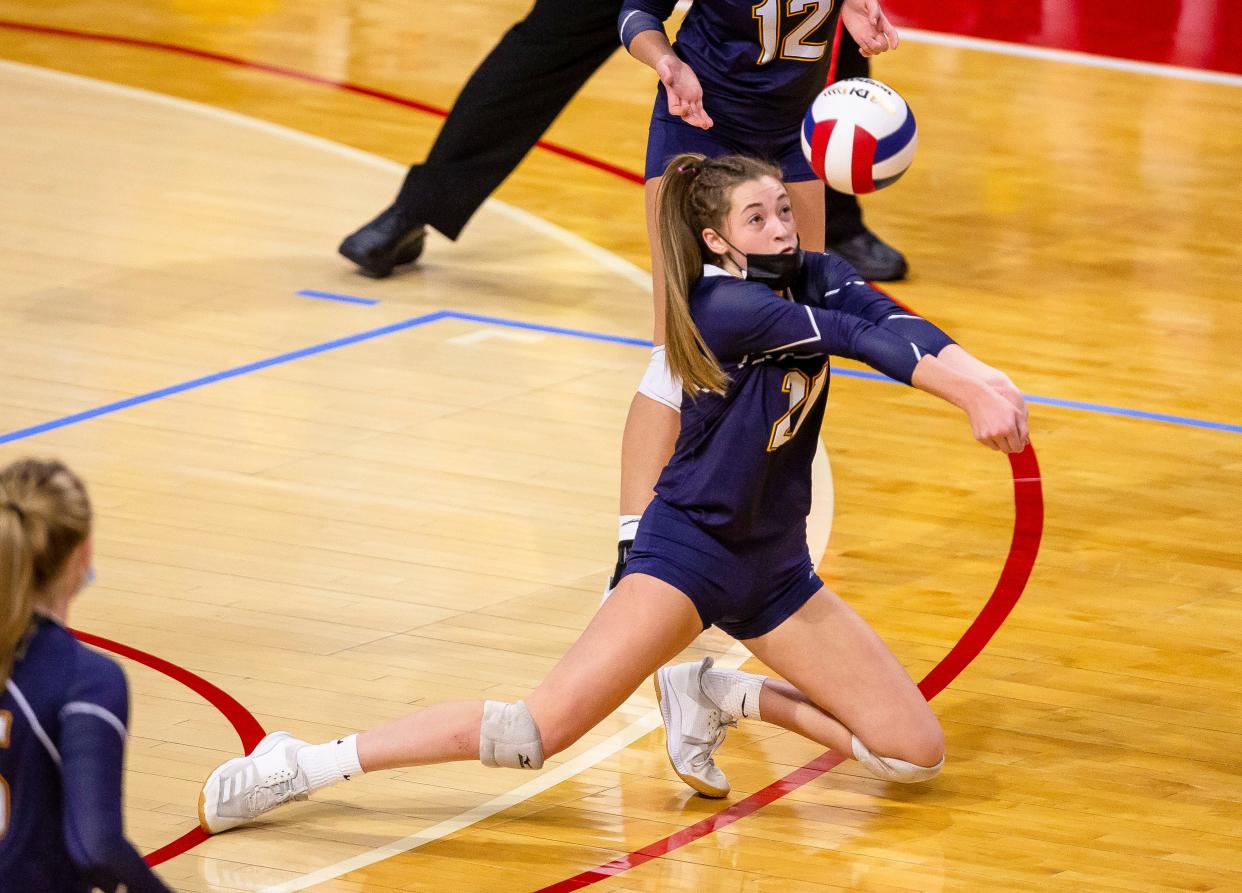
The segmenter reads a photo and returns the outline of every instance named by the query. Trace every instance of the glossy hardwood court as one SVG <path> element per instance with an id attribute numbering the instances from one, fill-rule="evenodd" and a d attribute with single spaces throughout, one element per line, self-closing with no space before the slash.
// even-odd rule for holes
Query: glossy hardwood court
<path id="1" fill-rule="evenodd" d="M 320 741 L 449 697 L 521 698 L 543 675 L 593 614 L 612 559 L 620 431 L 651 333 L 640 188 L 622 175 L 537 149 L 454 244 L 435 238 L 416 270 L 379 282 L 358 277 L 334 252 L 337 241 L 389 201 L 406 163 L 423 156 L 441 120 L 407 101 L 445 109 L 474 65 L 524 9 L 523 3 L 240 0 L 0 0 L 0 156 L 7 186 L 0 228 L 0 462 L 28 453 L 60 455 L 86 476 L 97 506 L 97 582 L 76 605 L 73 626 L 122 656 L 134 694 L 126 811 L 131 835 L 178 891 L 485 891 L 683 891 L 1242 890 L 1242 548 L 1242 318 L 1235 307 L 1242 278 L 1242 78 L 1194 80 L 914 37 L 874 67 L 919 114 L 920 155 L 902 183 L 864 203 L 871 227 L 908 253 L 914 275 L 889 290 L 1010 373 L 1032 396 L 1033 453 L 1014 465 L 974 444 L 964 420 L 913 391 L 843 372 L 833 382 L 817 496 L 822 575 L 878 629 L 917 680 L 927 675 L 949 741 L 946 771 L 918 789 L 886 785 L 769 725 L 734 730 L 717 758 L 735 786 L 725 803 L 695 798 L 668 767 L 648 688 L 541 774 L 512 773 L 467 764 L 367 775 L 243 830 L 202 842 L 193 832 L 202 777 L 267 729 Z M 555 123 L 548 140 L 623 171 L 640 170 L 653 81 L 636 62 L 618 54 Z M 713 631 L 688 652 L 739 665 L 747 655 Z"/>

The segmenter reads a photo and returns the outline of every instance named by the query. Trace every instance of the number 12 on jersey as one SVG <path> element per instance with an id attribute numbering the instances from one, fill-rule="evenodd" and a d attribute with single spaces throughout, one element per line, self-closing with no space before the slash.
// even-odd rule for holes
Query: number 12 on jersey
<path id="1" fill-rule="evenodd" d="M 764 65 L 779 57 L 787 60 L 816 61 L 824 55 L 828 40 L 817 42 L 807 40 L 830 15 L 834 7 L 834 0 L 763 0 L 752 8 L 752 17 L 759 21 L 759 40 L 761 51 L 757 64 Z M 802 21 L 782 37 L 780 25 L 790 17 L 799 15 L 809 13 Z"/>

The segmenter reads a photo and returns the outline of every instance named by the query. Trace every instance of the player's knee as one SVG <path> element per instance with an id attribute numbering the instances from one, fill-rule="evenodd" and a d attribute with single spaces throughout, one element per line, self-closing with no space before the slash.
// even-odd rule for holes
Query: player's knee
<path id="1" fill-rule="evenodd" d="M 479 737 L 480 759 L 484 766 L 529 769 L 536 770 L 542 767 L 544 760 L 543 736 L 530 712 L 522 700 L 513 705 L 491 700 L 485 702 Z"/>
<path id="2" fill-rule="evenodd" d="M 683 390 L 680 380 L 674 377 L 668 366 L 665 347 L 661 345 L 653 348 L 651 358 L 638 388 L 638 393 L 674 410 L 680 411 Z"/>
<path id="3" fill-rule="evenodd" d="M 856 736 L 852 737 L 852 748 L 855 759 L 873 775 L 884 780 L 905 783 L 914 783 L 929 780 L 939 773 L 944 763 L 944 746 L 942 734 L 916 736 L 901 746 L 874 752 Z"/>
<path id="4" fill-rule="evenodd" d="M 895 751 L 893 755 L 914 764 L 925 766 L 931 766 L 942 762 L 945 754 L 945 742 L 942 728 L 934 716 L 930 716 L 927 721 L 921 724 L 917 730 L 909 735 Z"/>
<path id="5" fill-rule="evenodd" d="M 945 742 L 942 728 L 935 714 L 924 704 L 918 714 L 908 717 L 892 734 L 869 736 L 869 744 L 873 744 L 875 752 L 920 766 L 932 766 L 943 760 L 945 749 Z"/>

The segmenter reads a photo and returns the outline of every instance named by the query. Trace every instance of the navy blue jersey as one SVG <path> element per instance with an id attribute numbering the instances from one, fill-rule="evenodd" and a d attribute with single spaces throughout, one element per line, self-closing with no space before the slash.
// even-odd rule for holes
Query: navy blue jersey
<path id="1" fill-rule="evenodd" d="M 56 622 L 42 617 L 34 622 L 0 700 L 0 890 L 84 893 L 97 887 L 110 893 L 123 884 L 130 893 L 169 893 L 123 836 L 121 817 L 121 780 L 128 708 L 127 686 L 121 668 L 112 660 L 85 647 Z"/>
<path id="2" fill-rule="evenodd" d="M 696 0 L 687 14 L 673 44 L 674 52 L 693 69 L 703 89 L 703 106 L 716 123 L 731 131 L 770 132 L 797 129 L 814 97 L 824 89 L 831 60 L 831 47 L 838 11 L 834 0 L 768 0 L 756 3 L 751 0 Z M 669 18 L 677 0 L 625 0 L 619 17 L 622 39 L 627 46 L 643 25 Z"/>
<path id="3" fill-rule="evenodd" d="M 664 501 L 680 509 L 719 540 L 741 547 L 805 537 L 805 520 L 810 508 L 810 471 L 823 416 L 830 373 L 828 354 L 859 360 L 907 385 L 923 354 L 936 355 L 952 341 L 944 332 L 867 286 L 849 264 L 834 256 L 807 252 L 805 265 L 789 296 L 779 296 L 768 287 L 731 276 L 721 268 L 708 266 L 691 291 L 691 315 L 729 379 L 725 395 L 706 393 L 683 400 L 680 432 L 674 455 L 657 482 L 656 491 Z"/>

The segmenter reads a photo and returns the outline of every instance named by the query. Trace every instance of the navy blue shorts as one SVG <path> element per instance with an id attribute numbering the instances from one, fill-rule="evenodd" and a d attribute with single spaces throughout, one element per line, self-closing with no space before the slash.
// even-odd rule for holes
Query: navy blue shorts
<path id="1" fill-rule="evenodd" d="M 762 158 L 780 166 L 784 182 L 797 182 L 815 180 L 817 176 L 806 161 L 801 145 L 800 122 L 795 122 L 788 131 L 758 133 L 739 131 L 717 122 L 709 131 L 688 124 L 668 111 L 666 93 L 660 85 L 650 123 L 644 177 L 649 180 L 663 175 L 669 161 L 680 152 L 695 152 L 713 158 L 731 154 L 740 154 Z"/>
<path id="2" fill-rule="evenodd" d="M 693 603 L 705 628 L 715 625 L 736 639 L 754 638 L 774 630 L 804 604 L 824 585 L 815 572 L 803 534 L 778 544 L 737 550 L 718 541 L 681 511 L 655 497 L 643 516 L 623 574 L 642 573 L 662 580 L 685 594 Z"/>

